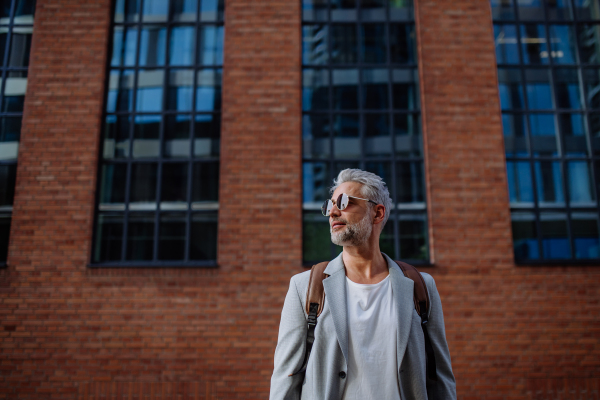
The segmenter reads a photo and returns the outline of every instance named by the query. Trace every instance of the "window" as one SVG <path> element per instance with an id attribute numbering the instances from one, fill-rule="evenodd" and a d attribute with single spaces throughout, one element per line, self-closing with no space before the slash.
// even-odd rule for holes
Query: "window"
<path id="1" fill-rule="evenodd" d="M 388 185 L 394 205 L 380 240 L 381 249 L 390 256 L 419 263 L 428 260 L 427 222 L 417 60 L 413 5 L 411 0 L 303 0 L 303 44 L 302 53 L 303 75 L 303 256 L 306 263 L 333 259 L 342 249 L 330 242 L 328 219 L 321 214 L 320 204 L 329 197 L 328 189 L 334 177 L 344 168 L 360 168 L 379 174 Z"/>
<path id="2" fill-rule="evenodd" d="M 223 56 L 224 0 L 117 0 L 114 14 L 106 105 L 99 171 L 96 221 L 92 262 L 101 265 L 147 266 L 214 265 L 216 261 L 221 99 L 221 80 Z"/>
<path id="3" fill-rule="evenodd" d="M 2 2 L 0 9 L 0 56 L 1 60 L 0 105 L 0 265 L 5 265 L 7 258 L 10 227 L 15 186 L 18 152 L 24 101 L 27 85 L 27 77 L 35 8 L 35 0 L 11 0 Z"/>
<path id="4" fill-rule="evenodd" d="M 577 261 L 598 260 L 600 247 L 598 221 L 599 214 L 598 195 L 600 168 L 600 7 L 598 0 L 492 0 L 499 87 L 506 155 L 515 260 L 519 262 Z"/>

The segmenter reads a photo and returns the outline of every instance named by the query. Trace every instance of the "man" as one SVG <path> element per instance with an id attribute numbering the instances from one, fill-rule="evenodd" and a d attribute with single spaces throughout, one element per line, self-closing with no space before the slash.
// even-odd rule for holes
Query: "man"
<path id="1" fill-rule="evenodd" d="M 293 374 L 301 368 L 304 360 L 307 330 L 307 315 L 304 311 L 310 271 L 293 276 L 283 307 L 271 385 L 270 399 L 367 400 L 456 399 L 456 391 L 445 334 L 441 303 L 433 278 L 422 272 L 427 287 L 430 303 L 428 331 L 435 356 L 437 380 L 426 377 L 426 358 L 424 337 L 420 318 L 415 310 L 413 300 L 413 281 L 405 277 L 397 264 L 379 249 L 379 237 L 390 214 L 391 202 L 388 190 L 380 176 L 356 169 L 347 169 L 340 172 L 331 190 L 333 198 L 323 204 L 323 213 L 328 216 L 332 242 L 343 247 L 343 252 L 327 266 L 324 272 L 330 276 L 324 280 L 325 302 L 315 330 L 315 339 L 305 374 Z"/>

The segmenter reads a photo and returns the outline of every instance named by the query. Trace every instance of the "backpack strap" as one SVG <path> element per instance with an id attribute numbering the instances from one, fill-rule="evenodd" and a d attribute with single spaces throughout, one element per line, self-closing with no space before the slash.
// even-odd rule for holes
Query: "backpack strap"
<path id="1" fill-rule="evenodd" d="M 329 263 L 330 262 L 321 262 L 321 263 L 314 265 L 311 270 L 307 292 L 306 305 L 308 328 L 307 334 L 305 355 L 302 367 L 296 372 L 288 376 L 292 376 L 302 374 L 306 371 L 307 365 L 315 338 L 314 334 L 317 323 L 317 319 L 323 309 L 325 296 L 323 284 L 323 280 L 329 276 L 323 272 Z"/>
<path id="2" fill-rule="evenodd" d="M 426 285 L 422 276 L 414 266 L 397 260 L 396 262 L 402 270 L 405 276 L 414 282 L 414 297 L 413 297 L 415 308 L 421 319 L 421 326 L 423 331 L 425 342 L 425 348 L 427 360 L 426 365 L 427 374 L 430 379 L 437 381 L 435 356 L 429 335 L 427 329 L 428 318 L 430 307 L 429 299 Z"/>

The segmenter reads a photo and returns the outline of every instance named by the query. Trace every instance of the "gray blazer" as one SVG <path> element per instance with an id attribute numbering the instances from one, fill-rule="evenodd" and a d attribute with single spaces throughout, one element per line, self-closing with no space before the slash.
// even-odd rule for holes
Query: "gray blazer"
<path id="1" fill-rule="evenodd" d="M 307 333 L 307 317 L 305 306 L 310 270 L 292 277 L 283 308 L 274 360 L 274 370 L 271 380 L 270 400 L 291 399 L 340 400 L 345 389 L 348 354 L 348 334 L 345 269 L 341 255 L 330 262 L 325 270 L 329 277 L 323 281 L 326 300 L 315 330 L 315 339 L 305 376 L 289 376 L 300 368 L 304 359 Z M 430 302 L 428 329 L 435 355 L 438 381 L 432 381 L 426 378 L 426 360 L 424 338 L 419 317 L 414 307 L 413 296 L 413 281 L 405 277 L 396 263 L 384 254 L 388 264 L 393 293 L 396 300 L 397 318 L 397 342 L 398 380 L 402 400 L 423 399 L 456 399 L 455 381 L 452 370 L 449 352 L 446 340 L 441 302 L 434 280 L 429 274 L 422 273 L 427 286 Z"/>

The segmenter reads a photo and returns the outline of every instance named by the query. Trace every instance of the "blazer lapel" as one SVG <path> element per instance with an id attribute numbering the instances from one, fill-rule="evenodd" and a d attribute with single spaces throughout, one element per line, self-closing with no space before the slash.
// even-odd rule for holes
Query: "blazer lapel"
<path id="1" fill-rule="evenodd" d="M 333 320 L 336 333 L 341 350 L 347 363 L 348 361 L 348 348 L 349 344 L 348 333 L 346 290 L 346 275 L 342 257 L 342 253 L 338 257 L 330 262 L 324 272 L 330 276 L 322 281 L 325 293 L 325 298 L 329 305 L 329 309 Z"/>

